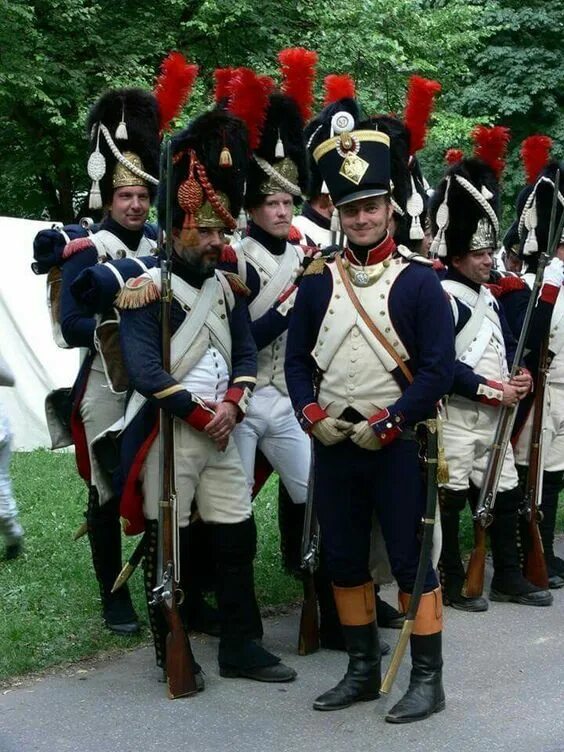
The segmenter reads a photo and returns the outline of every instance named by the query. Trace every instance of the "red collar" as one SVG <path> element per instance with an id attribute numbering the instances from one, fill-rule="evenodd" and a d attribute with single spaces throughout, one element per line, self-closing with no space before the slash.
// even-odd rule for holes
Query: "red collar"
<path id="1" fill-rule="evenodd" d="M 360 262 L 351 249 L 347 248 L 345 251 L 345 258 L 350 262 L 354 264 L 366 266 L 373 265 L 382 262 L 387 258 L 395 251 L 396 247 L 394 239 L 387 233 L 386 237 L 376 246 L 369 251 L 365 263 Z"/>

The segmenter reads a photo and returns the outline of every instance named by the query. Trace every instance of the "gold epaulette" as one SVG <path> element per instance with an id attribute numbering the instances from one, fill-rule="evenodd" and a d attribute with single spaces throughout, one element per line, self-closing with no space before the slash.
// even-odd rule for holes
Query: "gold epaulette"
<path id="1" fill-rule="evenodd" d="M 128 280 L 116 297 L 115 304 L 119 309 L 138 309 L 156 301 L 160 300 L 160 290 L 149 275 L 144 274 Z"/>
<path id="2" fill-rule="evenodd" d="M 322 274 L 324 270 L 325 266 L 326 258 L 319 258 L 313 260 L 307 267 L 302 275 L 304 276 L 316 274 Z"/>
<path id="3" fill-rule="evenodd" d="M 233 272 L 222 271 L 223 275 L 227 280 L 234 294 L 245 297 L 249 296 L 251 292 L 250 288 L 246 285 L 238 274 Z"/>

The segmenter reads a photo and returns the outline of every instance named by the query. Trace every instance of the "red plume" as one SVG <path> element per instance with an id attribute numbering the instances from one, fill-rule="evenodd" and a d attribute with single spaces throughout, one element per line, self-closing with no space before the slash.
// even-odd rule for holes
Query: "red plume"
<path id="1" fill-rule="evenodd" d="M 343 98 L 354 98 L 356 93 L 355 83 L 351 76 L 344 74 L 340 75 L 336 74 L 330 74 L 324 78 L 324 88 L 325 92 L 324 107 Z"/>
<path id="2" fill-rule="evenodd" d="M 233 76 L 235 75 L 238 69 L 233 67 L 227 67 L 225 68 L 219 68 L 214 71 L 214 79 L 215 83 L 214 92 L 214 98 L 216 103 L 219 103 L 230 96 L 230 87 Z"/>
<path id="3" fill-rule="evenodd" d="M 520 152 L 528 183 L 530 184 L 534 183 L 542 169 L 548 164 L 550 158 L 549 153 L 554 143 L 550 137 L 543 135 L 534 135 L 527 138 L 522 142 Z"/>
<path id="4" fill-rule="evenodd" d="M 304 124 L 311 119 L 314 99 L 313 86 L 316 74 L 316 67 L 318 56 L 316 52 L 300 47 L 283 49 L 277 56 L 281 66 L 282 79 L 282 91 L 294 100 L 298 105 Z"/>
<path id="5" fill-rule="evenodd" d="M 261 133 L 265 120 L 268 106 L 269 96 L 275 86 L 273 80 L 266 76 L 259 76 L 249 68 L 238 68 L 230 81 L 230 93 L 228 109 L 234 115 L 240 118 L 246 123 L 249 135 L 250 150 L 256 149 L 260 142 Z"/>
<path id="6" fill-rule="evenodd" d="M 488 165 L 494 172 L 498 181 L 505 167 L 505 157 L 507 148 L 510 138 L 510 132 L 508 128 L 501 126 L 488 127 L 479 125 L 473 129 L 471 136 L 474 142 L 474 154 L 476 158 L 480 159 Z"/>
<path id="7" fill-rule="evenodd" d="M 441 84 L 436 81 L 414 75 L 409 78 L 405 110 L 404 123 L 410 134 L 410 155 L 413 155 L 423 147 L 425 143 L 430 115 L 433 108 L 435 96 L 441 91 Z"/>
<path id="8" fill-rule="evenodd" d="M 458 163 L 464 158 L 464 154 L 462 150 L 454 148 L 449 148 L 446 152 L 444 158 L 446 163 L 451 166 Z"/>
<path id="9" fill-rule="evenodd" d="M 189 96 L 198 72 L 198 66 L 194 64 L 189 64 L 184 56 L 179 52 L 172 52 L 161 62 L 161 72 L 156 81 L 154 93 L 158 103 L 160 116 L 160 128 L 161 132 L 167 129 L 174 118 L 178 116 Z"/>

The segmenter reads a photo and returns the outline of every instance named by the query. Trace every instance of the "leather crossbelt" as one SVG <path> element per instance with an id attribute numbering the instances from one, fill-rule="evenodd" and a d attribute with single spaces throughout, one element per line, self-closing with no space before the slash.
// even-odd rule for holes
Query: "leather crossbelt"
<path id="1" fill-rule="evenodd" d="M 347 292 L 356 310 L 370 331 L 396 363 L 410 385 L 413 382 L 414 378 L 410 370 L 406 364 L 401 358 L 398 353 L 376 326 L 362 305 L 355 292 L 349 278 L 343 265 L 341 257 L 338 254 L 335 259 L 336 265 Z"/>

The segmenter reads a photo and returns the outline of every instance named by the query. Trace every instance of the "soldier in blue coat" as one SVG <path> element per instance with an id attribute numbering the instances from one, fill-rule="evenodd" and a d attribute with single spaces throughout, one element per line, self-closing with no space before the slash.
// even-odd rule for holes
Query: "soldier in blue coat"
<path id="1" fill-rule="evenodd" d="M 314 709 L 331 711 L 380 696 L 380 658 L 375 617 L 374 590 L 368 566 L 372 512 L 376 509 L 386 544 L 392 571 L 399 584 L 401 609 L 406 609 L 414 582 L 420 551 L 419 528 L 426 501 L 413 426 L 435 414 L 437 400 L 450 388 L 454 365 L 453 328 L 447 302 L 429 262 L 394 243 L 388 231 L 391 218 L 389 136 L 375 129 L 373 122 L 359 123 L 348 113 L 337 113 L 332 120 L 335 136 L 317 146 L 314 155 L 340 217 L 348 243 L 344 252 L 329 260 L 318 260 L 309 266 L 300 285 L 289 330 L 285 370 L 290 396 L 303 429 L 313 437 L 315 471 L 314 502 L 325 546 L 325 555 L 349 657 L 348 671 L 338 685 L 316 699 Z M 408 691 L 386 717 L 390 723 L 417 721 L 443 709 L 441 632 L 441 592 L 430 562 L 411 641 L 412 669 Z M 358 305 L 363 308 L 371 327 L 360 314 Z M 350 284 L 358 302 L 347 292 Z"/>

